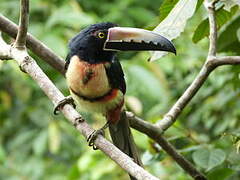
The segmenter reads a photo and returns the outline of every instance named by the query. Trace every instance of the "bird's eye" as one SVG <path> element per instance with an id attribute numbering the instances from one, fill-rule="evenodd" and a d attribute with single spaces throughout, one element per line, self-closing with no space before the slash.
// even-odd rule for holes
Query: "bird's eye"
<path id="1" fill-rule="evenodd" d="M 103 38 L 105 37 L 105 33 L 101 32 L 99 32 L 98 35 L 98 37 L 102 39 Z"/>

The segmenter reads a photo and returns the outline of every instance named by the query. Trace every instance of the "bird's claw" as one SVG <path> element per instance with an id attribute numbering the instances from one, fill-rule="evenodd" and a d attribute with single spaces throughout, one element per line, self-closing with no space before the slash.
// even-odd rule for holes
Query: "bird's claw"
<path id="1" fill-rule="evenodd" d="M 105 135 L 105 133 L 103 129 L 98 129 L 100 130 L 95 130 L 88 136 L 87 141 L 89 146 L 91 147 L 92 145 L 93 149 L 94 150 L 98 150 L 98 149 L 95 144 L 95 141 L 98 135 L 106 136 Z"/>
<path id="2" fill-rule="evenodd" d="M 97 130 L 95 130 L 88 136 L 87 141 L 87 142 L 90 144 L 88 145 L 93 147 L 93 150 L 97 150 L 98 149 L 95 144 L 96 143 L 94 143 L 98 135 L 103 135 L 101 136 L 105 137 L 105 132 L 104 130 L 109 126 L 109 122 L 105 122 L 107 123 L 101 128 Z"/>
<path id="3" fill-rule="evenodd" d="M 54 115 L 57 115 L 61 108 L 66 104 L 71 104 L 75 109 L 76 107 L 76 106 L 72 97 L 70 96 L 68 96 L 62 100 L 58 103 L 54 109 Z"/>

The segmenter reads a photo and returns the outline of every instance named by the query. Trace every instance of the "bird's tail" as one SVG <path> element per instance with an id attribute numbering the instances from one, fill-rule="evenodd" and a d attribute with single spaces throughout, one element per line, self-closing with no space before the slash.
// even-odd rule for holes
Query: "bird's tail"
<path id="1" fill-rule="evenodd" d="M 141 166 L 143 166 L 137 150 L 130 128 L 128 119 L 126 118 L 126 114 L 124 110 L 121 114 L 121 116 L 120 120 L 116 123 L 110 123 L 109 125 L 109 129 L 112 140 L 114 145 L 116 146 L 122 151 L 133 159 L 135 163 L 136 163 Z M 136 178 L 135 178 L 130 175 L 129 175 L 131 180 L 136 180 Z"/>

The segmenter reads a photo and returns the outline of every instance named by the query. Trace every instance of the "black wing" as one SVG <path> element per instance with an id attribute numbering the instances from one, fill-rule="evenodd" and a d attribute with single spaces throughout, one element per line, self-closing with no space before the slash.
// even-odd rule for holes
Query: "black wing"
<path id="1" fill-rule="evenodd" d="M 124 77 L 124 74 L 120 63 L 115 57 L 114 59 L 111 63 L 110 66 L 105 66 L 105 68 L 108 78 L 110 84 L 112 88 L 116 88 L 121 90 L 124 95 L 126 92 L 126 85 Z"/>

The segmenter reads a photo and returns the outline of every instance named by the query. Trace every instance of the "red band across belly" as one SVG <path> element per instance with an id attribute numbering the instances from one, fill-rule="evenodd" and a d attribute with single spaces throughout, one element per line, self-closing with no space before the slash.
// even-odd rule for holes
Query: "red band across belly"
<path id="1" fill-rule="evenodd" d="M 118 89 L 112 89 L 110 93 L 105 96 L 104 96 L 98 101 L 101 101 L 106 102 L 111 100 L 115 98 L 116 96 L 117 98 L 118 93 Z"/>
<path id="2" fill-rule="evenodd" d="M 107 113 L 106 118 L 107 116 L 107 121 L 113 124 L 118 122 L 120 120 L 120 116 L 124 102 L 124 100 L 122 100 L 118 105 L 118 106 L 113 109 L 109 110 Z"/>

